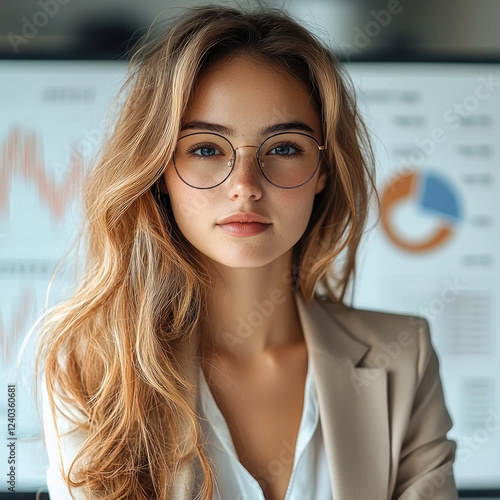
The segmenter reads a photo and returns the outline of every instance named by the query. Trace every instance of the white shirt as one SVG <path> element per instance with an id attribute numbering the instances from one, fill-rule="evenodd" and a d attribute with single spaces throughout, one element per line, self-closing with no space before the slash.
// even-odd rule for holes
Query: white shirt
<path id="1" fill-rule="evenodd" d="M 209 442 L 207 452 L 208 457 L 212 460 L 212 466 L 216 480 L 213 500 L 265 500 L 264 493 L 259 483 L 240 462 L 226 421 L 215 401 L 200 365 L 199 372 L 199 387 L 198 410 L 202 418 L 201 425 Z M 304 406 L 298 433 L 291 476 L 284 500 L 333 500 L 329 472 L 321 427 L 315 382 L 311 359 L 309 357 L 305 387 Z M 275 459 L 262 474 L 264 481 L 272 481 L 273 474 L 280 474 L 280 459 Z M 283 460 L 289 460 L 292 454 L 284 445 Z"/>
<path id="2" fill-rule="evenodd" d="M 85 437 L 85 433 L 81 430 L 72 433 L 61 437 L 61 447 L 60 451 L 57 441 L 56 431 L 52 419 L 52 414 L 49 402 L 45 379 L 43 378 L 41 389 L 42 390 L 43 412 L 43 428 L 45 436 L 45 442 L 49 464 L 46 470 L 46 481 L 49 494 L 51 500 L 72 500 L 71 496 L 60 472 L 60 467 L 64 464 L 65 471 L 67 471 Z M 58 414 L 57 422 L 58 426 L 58 430 L 60 434 L 73 430 L 75 426 L 67 420 Z M 71 414 L 78 421 L 83 422 L 84 420 L 80 414 L 71 408 L 64 406 L 66 412 Z M 77 500 L 84 499 L 81 489 L 73 489 L 74 496 Z M 56 397 L 56 401 L 61 402 Z"/>
<path id="3" fill-rule="evenodd" d="M 200 365 L 199 372 L 199 380 L 200 388 L 198 402 L 198 410 L 202 418 L 201 425 L 210 442 L 207 452 L 212 461 L 216 479 L 216 484 L 213 500 L 265 500 L 263 490 L 257 481 L 239 461 L 228 426 L 213 397 Z M 298 433 L 292 472 L 286 495 L 283 500 L 333 500 L 331 490 L 330 479 L 320 422 L 317 397 L 311 359 L 309 358 L 305 387 L 304 406 Z M 49 464 L 46 474 L 47 486 L 51 498 L 58 500 L 72 500 L 59 471 L 60 459 L 45 384 L 42 384 L 44 426 Z M 68 467 L 84 438 L 83 434 L 79 433 L 62 438 L 63 443 L 62 447 L 63 461 Z M 280 472 L 280 463 L 277 459 L 275 463 L 271 463 L 263 477 L 272 480 L 272 475 Z M 61 433 L 73 428 L 62 419 L 58 419 Z M 291 456 L 290 450 L 284 447 L 283 460 L 289 460 Z M 77 490 L 74 495 L 79 499 L 81 494 Z"/>

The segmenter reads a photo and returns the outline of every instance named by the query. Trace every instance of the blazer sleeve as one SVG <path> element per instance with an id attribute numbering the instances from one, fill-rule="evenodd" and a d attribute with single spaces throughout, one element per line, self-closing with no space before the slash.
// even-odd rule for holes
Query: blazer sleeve
<path id="1" fill-rule="evenodd" d="M 42 409 L 44 438 L 48 457 L 49 465 L 46 471 L 46 481 L 49 494 L 51 500 L 84 500 L 83 488 L 72 488 L 73 497 L 72 497 L 66 484 L 62 477 L 61 468 L 64 467 L 64 471 L 67 472 L 80 446 L 85 439 L 86 433 L 80 429 L 68 435 L 61 435 L 75 428 L 74 424 L 58 413 L 56 419 L 59 433 L 61 437 L 59 446 L 53 420 L 51 408 L 49 403 L 48 394 L 44 379 L 41 387 L 42 393 Z M 75 412 L 69 412 L 74 416 L 78 421 L 79 417 Z M 58 399 L 56 398 L 56 402 L 62 405 Z"/>
<path id="2" fill-rule="evenodd" d="M 418 318 L 418 337 L 419 346 L 417 367 L 418 379 L 410 419 L 402 445 L 393 500 L 418 500 L 422 499 L 443 500 L 457 500 L 458 496 L 453 471 L 457 442 L 447 438 L 447 433 L 451 428 L 453 423 L 445 405 L 443 390 L 439 372 L 439 361 L 432 344 L 428 322 L 423 318 Z"/>

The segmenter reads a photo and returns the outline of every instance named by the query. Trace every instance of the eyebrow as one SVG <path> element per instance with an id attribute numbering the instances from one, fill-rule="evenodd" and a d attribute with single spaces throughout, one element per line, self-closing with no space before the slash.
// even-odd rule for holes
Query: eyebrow
<path id="1" fill-rule="evenodd" d="M 292 121 L 290 122 L 280 123 L 261 128 L 259 132 L 262 136 L 274 133 L 282 132 L 290 130 L 299 130 L 314 133 L 313 129 L 305 123 L 301 121 Z M 195 120 L 182 125 L 181 132 L 187 129 L 206 130 L 218 133 L 224 135 L 236 135 L 235 129 L 218 124 L 211 123 L 203 121 Z"/>

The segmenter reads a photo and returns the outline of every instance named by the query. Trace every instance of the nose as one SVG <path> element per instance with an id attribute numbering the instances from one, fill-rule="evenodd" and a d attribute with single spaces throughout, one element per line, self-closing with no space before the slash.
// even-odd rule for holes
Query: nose
<path id="1" fill-rule="evenodd" d="M 240 146 L 235 149 L 235 155 L 233 171 L 227 180 L 228 184 L 228 196 L 231 198 L 248 198 L 252 197 L 257 199 L 262 196 L 261 184 L 263 179 L 259 168 L 256 154 L 258 147 L 254 146 Z"/>

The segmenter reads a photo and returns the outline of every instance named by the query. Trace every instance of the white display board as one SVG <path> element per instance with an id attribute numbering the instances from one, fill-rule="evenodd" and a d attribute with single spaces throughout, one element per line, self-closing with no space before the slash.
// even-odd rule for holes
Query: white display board
<path id="1" fill-rule="evenodd" d="M 429 321 L 433 342 L 439 356 L 446 399 L 454 424 L 450 436 L 458 441 L 457 458 L 454 468 L 459 488 L 468 489 L 500 488 L 500 344 L 499 340 L 500 308 L 500 231 L 497 217 L 500 212 L 500 64 L 450 63 L 360 63 L 346 64 L 359 96 L 360 106 L 371 133 L 377 157 L 377 186 L 381 200 L 380 222 L 366 234 L 359 254 L 354 306 L 362 308 L 387 310 L 423 316 Z M 368 225 L 371 229 L 377 220 L 374 216 Z"/>
<path id="2" fill-rule="evenodd" d="M 439 356 L 446 400 L 455 425 L 449 435 L 459 442 L 455 472 L 460 489 L 500 488 L 500 344 L 498 340 L 500 231 L 495 216 L 500 213 L 500 193 L 497 179 L 500 165 L 500 66 L 481 64 L 389 63 L 346 63 L 358 91 L 362 112 L 372 133 L 378 161 L 377 182 L 383 205 L 381 222 L 366 234 L 360 249 L 354 299 L 356 307 L 422 315 L 429 320 L 433 341 Z M 0 135 L 1 139 L 0 226 L 0 377 L 3 392 L 0 398 L 0 425 L 5 437 L 0 449 L 0 471 L 4 479 L 10 468 L 8 460 L 14 449 L 16 491 L 44 491 L 46 458 L 41 438 L 41 428 L 32 403 L 32 356 L 26 354 L 18 370 L 15 360 L 22 341 L 44 307 L 48 284 L 54 268 L 79 230 L 82 177 L 101 140 L 107 107 L 125 76 L 125 61 L 0 61 Z M 15 445 L 8 448 L 8 396 L 15 394 Z M 50 293 L 53 300 L 70 292 L 72 285 L 69 271 Z M 0 482 L 0 491 L 8 491 L 7 481 Z"/>

